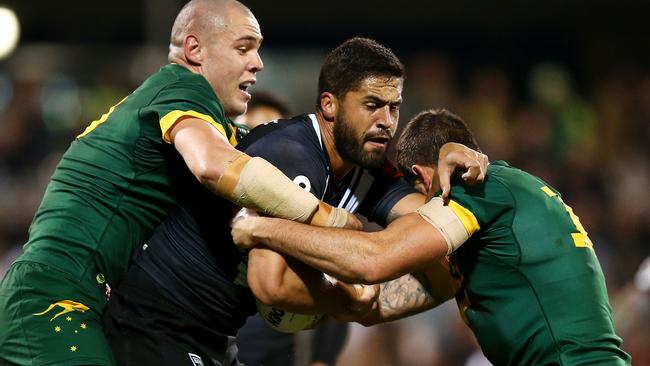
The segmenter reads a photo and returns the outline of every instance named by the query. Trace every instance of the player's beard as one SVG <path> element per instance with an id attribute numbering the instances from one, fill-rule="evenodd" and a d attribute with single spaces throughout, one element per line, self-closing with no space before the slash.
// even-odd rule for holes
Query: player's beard
<path id="1" fill-rule="evenodd" d="M 333 128 L 334 142 L 337 151 L 344 160 L 352 162 L 364 168 L 372 170 L 380 167 L 385 159 L 385 151 L 382 152 L 374 151 L 369 152 L 362 149 L 365 142 L 365 135 L 364 140 L 360 141 L 355 138 L 355 134 L 350 123 L 346 118 L 344 110 L 342 108 L 337 112 L 336 121 Z"/>

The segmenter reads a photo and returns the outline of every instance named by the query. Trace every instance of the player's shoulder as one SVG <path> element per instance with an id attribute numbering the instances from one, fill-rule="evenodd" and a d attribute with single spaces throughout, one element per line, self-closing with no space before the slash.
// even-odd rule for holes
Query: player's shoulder
<path id="1" fill-rule="evenodd" d="M 516 191 L 530 184 L 529 178 L 531 175 L 517 168 L 510 166 L 506 161 L 494 161 L 489 164 L 484 183 L 479 184 L 467 185 L 459 178 L 452 181 L 451 199 L 467 203 L 471 202 L 497 204 L 500 206 L 513 206 L 515 201 Z"/>
<path id="2" fill-rule="evenodd" d="M 268 136 L 276 138 L 283 137 L 281 138 L 304 140 L 309 140 L 317 138 L 312 121 L 309 115 L 301 115 L 290 118 L 274 120 L 258 126 L 249 132 L 250 139 L 257 139 Z"/>
<path id="3" fill-rule="evenodd" d="M 206 79 L 202 75 L 194 73 L 182 66 L 175 64 L 169 64 L 164 66 L 157 72 L 150 76 L 143 84 L 143 86 L 158 86 L 164 89 L 173 89 L 173 90 L 182 88 L 190 90 L 203 91 L 209 94 L 212 89 Z"/>
<path id="4" fill-rule="evenodd" d="M 320 139 L 314 125 L 312 120 L 309 115 L 301 115 L 292 118 L 275 120 L 256 127 L 244 138 L 238 146 L 239 149 L 244 150 L 258 146 L 262 146 L 267 149 L 269 148 L 298 149 L 307 152 L 319 153 L 322 151 Z"/>
<path id="5" fill-rule="evenodd" d="M 147 108 L 142 113 L 148 112 L 149 108 L 166 112 L 170 110 L 179 110 L 184 111 L 191 110 L 199 113 L 211 115 L 217 121 L 224 125 L 228 123 L 225 118 L 222 105 L 207 81 L 202 75 L 196 74 L 182 66 L 174 64 L 168 64 L 151 76 L 137 89 L 130 95 L 128 99 L 139 99 Z"/>
<path id="6" fill-rule="evenodd" d="M 547 185 L 542 179 L 526 171 L 510 165 L 504 161 L 495 161 L 490 164 L 487 171 L 486 180 L 486 185 L 492 189 L 506 189 L 514 192 L 521 190 L 537 189 L 540 187 Z"/>

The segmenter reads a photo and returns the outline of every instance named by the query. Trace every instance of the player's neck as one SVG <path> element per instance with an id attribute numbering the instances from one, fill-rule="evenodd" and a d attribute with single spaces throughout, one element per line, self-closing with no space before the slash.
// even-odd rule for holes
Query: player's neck
<path id="1" fill-rule="evenodd" d="M 428 194 L 427 197 L 431 198 L 435 192 L 439 191 L 440 189 L 439 177 L 437 169 L 434 169 L 432 174 L 431 175 L 431 181 Z"/>
<path id="2" fill-rule="evenodd" d="M 324 148 L 329 158 L 333 175 L 336 180 L 341 180 L 355 167 L 354 163 L 344 160 L 337 150 L 334 139 L 333 130 L 333 123 L 326 121 L 323 115 L 319 111 L 316 114 L 321 133 Z"/>

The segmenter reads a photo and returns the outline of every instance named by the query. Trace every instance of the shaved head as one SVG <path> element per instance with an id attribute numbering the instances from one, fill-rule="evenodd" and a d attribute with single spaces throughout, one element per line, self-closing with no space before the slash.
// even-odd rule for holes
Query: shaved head
<path id="1" fill-rule="evenodd" d="M 258 51 L 263 39 L 259 24 L 253 14 L 246 6 L 235 0 L 191 0 L 181 9 L 172 28 L 168 58 L 169 62 L 182 66 L 193 73 L 202 75 L 212 88 L 227 117 L 233 117 L 245 113 L 250 97 L 247 89 L 256 82 L 256 75 L 264 66 Z"/>
<path id="2" fill-rule="evenodd" d="M 237 0 L 191 0 L 182 8 L 176 18 L 172 28 L 169 48 L 168 61 L 177 63 L 182 55 L 183 42 L 187 35 L 194 35 L 200 38 L 209 38 L 226 29 L 229 23 L 228 19 L 232 13 L 238 11 L 253 15 L 248 8 Z"/>

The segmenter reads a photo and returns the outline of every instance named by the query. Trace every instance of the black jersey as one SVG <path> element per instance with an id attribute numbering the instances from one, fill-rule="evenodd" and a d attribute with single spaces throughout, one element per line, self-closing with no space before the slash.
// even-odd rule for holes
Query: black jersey
<path id="1" fill-rule="evenodd" d="M 256 312 L 254 297 L 248 288 L 246 278 L 247 252 L 239 249 L 231 241 L 229 222 L 235 207 L 231 204 L 224 209 L 228 204 L 203 188 L 198 187 L 186 193 L 185 198 L 135 256 L 135 264 L 153 278 L 165 291 L 161 295 L 202 323 L 225 334 L 234 335 L 248 316 Z M 382 168 L 372 171 L 359 168 L 353 170 L 340 182 L 334 182 L 328 156 L 324 149 L 315 115 L 306 115 L 258 126 L 236 147 L 250 155 L 262 157 L 277 167 L 296 183 L 327 203 L 364 215 L 370 220 L 383 224 L 393 206 L 406 195 L 415 192 L 399 175 L 387 160 Z"/>

